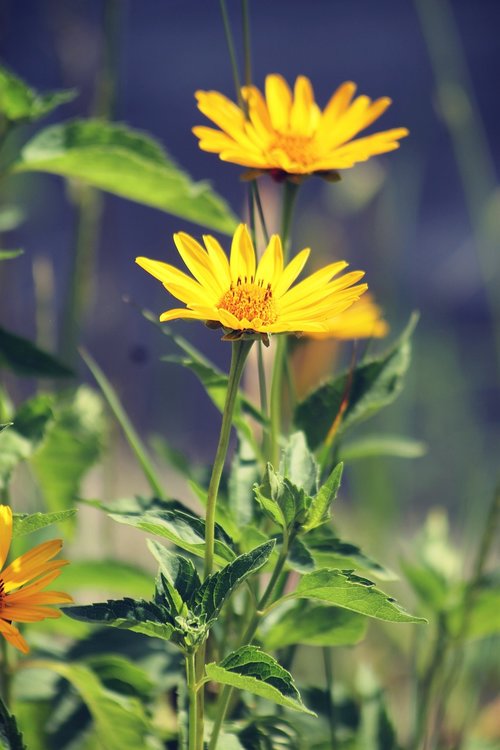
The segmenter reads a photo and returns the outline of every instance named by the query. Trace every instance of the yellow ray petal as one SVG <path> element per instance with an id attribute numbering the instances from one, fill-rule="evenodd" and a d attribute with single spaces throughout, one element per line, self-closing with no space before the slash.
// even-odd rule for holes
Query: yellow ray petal
<path id="1" fill-rule="evenodd" d="M 9 552 L 12 536 L 12 511 L 10 507 L 5 505 L 0 505 L 0 570 L 1 570 L 7 558 Z"/>
<path id="2" fill-rule="evenodd" d="M 50 560 L 59 553 L 62 547 L 62 540 L 51 540 L 36 546 L 31 550 L 25 553 L 12 562 L 2 573 L 2 578 L 5 584 L 6 591 L 15 586 L 21 586 L 35 576 L 40 567 L 45 565 Z M 62 561 L 54 561 L 57 566 Z"/>
<path id="3" fill-rule="evenodd" d="M 34 622 L 46 619 L 55 619 L 61 616 L 62 613 L 59 610 L 48 607 L 23 605 L 14 605 L 11 609 L 9 608 L 3 611 L 2 616 L 7 616 L 15 622 Z"/>
<path id="4" fill-rule="evenodd" d="M 29 653 L 29 648 L 27 643 L 20 633 L 18 629 L 10 623 L 3 621 L 5 620 L 0 619 L 0 632 L 6 639 L 9 643 L 22 652 L 26 654 Z"/>
<path id="5" fill-rule="evenodd" d="M 195 239 L 183 232 L 174 234 L 174 241 L 178 251 L 187 267 L 200 284 L 211 294 L 214 299 L 218 299 L 224 290 L 213 271 L 211 262 L 207 253 Z"/>
<path id="6" fill-rule="evenodd" d="M 249 280 L 255 276 L 255 253 L 250 235 L 246 224 L 240 224 L 236 230 L 231 244 L 230 263 L 230 269 L 232 284 L 237 283 L 239 278 L 242 282 L 245 278 Z"/>
<path id="7" fill-rule="evenodd" d="M 162 322 L 167 322 L 171 320 L 182 318 L 188 319 L 192 319 L 205 320 L 205 318 L 197 312 L 186 308 L 176 308 L 163 312 L 160 316 L 159 320 Z"/>
<path id="8" fill-rule="evenodd" d="M 283 272 L 283 253 L 281 240 L 278 235 L 272 235 L 266 248 L 259 262 L 256 272 L 256 281 L 262 280 L 266 286 L 269 282 L 274 290 L 275 284 L 280 278 Z"/>
<path id="9" fill-rule="evenodd" d="M 284 295 L 301 272 L 310 254 L 310 248 L 305 248 L 296 255 L 287 265 L 284 269 L 280 279 L 278 279 L 274 288 L 274 295 L 278 298 Z"/>
<path id="10" fill-rule="evenodd" d="M 230 287 L 231 279 L 229 262 L 225 253 L 219 242 L 215 238 L 210 235 L 204 235 L 203 239 L 215 273 L 220 281 L 221 287 L 226 290 Z"/>
<path id="11" fill-rule="evenodd" d="M 275 130 L 282 132 L 288 131 L 290 113 L 292 102 L 292 95 L 289 86 L 282 76 L 275 74 L 266 76 L 265 87 L 267 106 L 272 124 Z"/>
<path id="12" fill-rule="evenodd" d="M 310 80 L 304 76 L 298 76 L 295 83 L 293 104 L 291 109 L 290 118 L 290 130 L 296 135 L 306 137 L 312 135 L 314 94 Z"/>
<path id="13" fill-rule="evenodd" d="M 345 261 L 340 261 L 328 265 L 312 274 L 284 294 L 280 302 L 280 308 L 284 311 L 298 300 L 308 297 L 329 282 L 331 279 L 348 265 Z"/>

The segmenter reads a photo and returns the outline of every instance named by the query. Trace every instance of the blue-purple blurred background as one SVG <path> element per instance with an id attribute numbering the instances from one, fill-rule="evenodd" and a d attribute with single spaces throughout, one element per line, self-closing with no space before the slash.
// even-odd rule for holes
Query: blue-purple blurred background
<path id="1" fill-rule="evenodd" d="M 500 155 L 498 78 L 500 71 L 500 4 L 495 0 L 341 2 L 285 0 L 265 2 L 250 1 L 254 81 L 261 86 L 267 72 L 280 72 L 292 83 L 297 74 L 309 75 L 321 106 L 343 80 L 355 80 L 362 94 L 393 97 L 394 103 L 377 127 L 408 126 L 411 134 L 398 151 L 352 169 L 338 186 L 311 179 L 301 188 L 295 224 L 294 250 L 307 244 L 324 257 L 346 257 L 354 267 L 365 268 L 372 291 L 385 310 L 394 336 L 402 329 L 413 308 L 421 311 L 412 368 L 405 394 L 368 429 L 409 435 L 429 444 L 427 456 L 413 461 L 386 458 L 362 462 L 351 480 L 351 504 L 374 524 L 388 516 L 412 526 L 430 506 L 445 505 L 459 531 L 476 531 L 497 476 L 500 406 L 497 392 L 499 360 L 493 316 L 498 306 L 500 196 L 495 177 Z M 106 194 L 99 244 L 94 295 L 90 295 L 82 340 L 116 386 L 133 420 L 146 432 L 163 432 L 177 448 L 210 462 L 219 421 L 199 385 L 180 368 L 157 361 L 170 344 L 123 296 L 158 313 L 170 306 L 163 288 L 133 263 L 137 253 L 177 263 L 171 233 L 183 229 L 199 235 L 203 229 L 151 209 Z M 190 128 L 205 121 L 195 108 L 194 90 L 214 88 L 233 97 L 233 84 L 217 1 L 213 0 L 125 0 L 115 3 L 117 83 L 113 118 L 153 135 L 195 179 L 209 179 L 239 215 L 244 215 L 246 188 L 239 180 L 241 170 L 199 150 Z M 75 87 L 81 95 L 48 118 L 48 122 L 90 115 L 102 58 L 105 4 L 102 0 L 2 0 L 0 4 L 0 61 L 38 90 Z M 26 249 L 22 259 L 1 265 L 0 310 L 2 322 L 24 336 L 36 336 L 33 262 L 42 276 L 54 268 L 54 293 L 49 292 L 42 339 L 56 347 L 74 243 L 76 216 L 64 181 L 56 177 L 27 175 L 9 184 L 27 211 L 25 224 L 9 237 L 7 245 Z M 180 323 L 178 328 L 221 366 L 226 366 L 229 348 L 200 326 Z M 263 178 L 261 185 L 271 220 L 277 189 Z M 239 3 L 228 2 L 240 43 Z"/>

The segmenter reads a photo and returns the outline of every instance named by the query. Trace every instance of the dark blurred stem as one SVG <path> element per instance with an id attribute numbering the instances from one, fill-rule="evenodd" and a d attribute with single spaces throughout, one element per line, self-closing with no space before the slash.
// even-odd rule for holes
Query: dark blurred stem
<path id="1" fill-rule="evenodd" d="M 414 0 L 435 75 L 440 113 L 449 131 L 453 146 L 474 235 L 475 243 L 491 317 L 498 364 L 500 370 L 500 298 L 497 281 L 497 249 L 500 242 L 500 231 L 497 219 L 498 211 L 497 181 L 494 169 L 494 163 L 478 106 L 450 0 Z"/>
<path id="2" fill-rule="evenodd" d="M 77 213 L 75 243 L 75 248 L 67 293 L 64 307 L 60 346 L 60 354 L 64 361 L 74 364 L 77 355 L 76 351 L 86 310 L 93 295 L 93 273 L 100 231 L 103 201 L 101 193 L 84 185 L 79 185 L 75 202 Z M 115 106 L 115 97 L 119 63 L 121 18 L 124 5 L 123 0 L 105 0 L 103 24 L 104 28 L 103 63 L 97 79 L 94 105 L 92 109 L 92 116 L 107 120 L 112 117 Z"/>
<path id="3" fill-rule="evenodd" d="M 293 215 L 297 197 L 299 185 L 288 180 L 286 180 L 284 184 L 284 190 L 282 208 L 281 235 L 282 239 L 285 264 L 288 261 L 290 252 L 290 238 Z"/>
<path id="4" fill-rule="evenodd" d="M 2 635 L 1 642 L 1 669 L 0 673 L 1 685 L 1 693 L 3 702 L 7 709 L 10 709 L 11 699 L 11 671 L 9 659 L 9 647 L 6 640 Z"/>
<path id="5" fill-rule="evenodd" d="M 243 36 L 244 58 L 244 80 L 246 86 L 250 86 L 252 82 L 251 45 L 250 17 L 249 16 L 249 0 L 242 0 L 242 22 Z"/>
<path id="6" fill-rule="evenodd" d="M 224 28 L 230 59 L 234 83 L 239 106 L 243 108 L 243 101 L 241 91 L 241 82 L 234 43 L 233 39 L 225 0 L 219 0 L 220 7 Z"/>
<path id="7" fill-rule="evenodd" d="M 447 635 L 445 617 L 444 613 L 440 613 L 438 617 L 437 632 L 434 647 L 427 666 L 426 670 L 420 683 L 417 701 L 417 709 L 416 724 L 412 742 L 410 746 L 410 750 L 421 750 L 425 745 L 425 738 L 428 729 L 431 700 L 434 690 L 436 676 L 439 676 L 447 654 Z"/>
<path id="8" fill-rule="evenodd" d="M 196 684 L 195 661 L 195 654 L 192 652 L 188 652 L 185 657 L 186 663 L 186 677 L 189 709 L 188 716 L 188 750 L 197 750 L 201 747 L 198 743 L 197 718 L 197 695 Z"/>
<path id="9" fill-rule="evenodd" d="M 251 183 L 252 187 L 252 191 L 260 222 L 265 239 L 267 244 L 269 242 L 269 233 L 267 227 L 264 213 L 259 190 L 258 185 L 256 179 Z"/>
<path id="10" fill-rule="evenodd" d="M 323 647 L 322 651 L 325 674 L 328 717 L 331 741 L 331 748 L 334 750 L 336 743 L 336 723 L 335 708 L 333 696 L 333 661 L 331 648 Z"/>

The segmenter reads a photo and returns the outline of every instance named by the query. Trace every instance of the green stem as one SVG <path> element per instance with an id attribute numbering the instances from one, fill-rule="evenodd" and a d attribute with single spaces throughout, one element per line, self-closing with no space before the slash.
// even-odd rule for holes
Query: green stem
<path id="1" fill-rule="evenodd" d="M 266 242 L 269 243 L 269 233 L 267 227 L 259 190 L 256 180 L 252 180 L 251 187 L 252 191 L 259 218 Z"/>
<path id="2" fill-rule="evenodd" d="M 242 20 L 244 58 L 244 78 L 246 86 L 250 86 L 252 83 L 251 49 L 251 35 L 250 28 L 249 5 L 248 0 L 242 0 Z"/>
<path id="3" fill-rule="evenodd" d="M 186 653 L 186 673 L 189 711 L 188 712 L 188 750 L 198 750 L 197 711 L 197 693 L 196 682 L 195 655 L 194 651 Z"/>
<path id="4" fill-rule="evenodd" d="M 241 91 L 241 85 L 239 72 L 235 49 L 230 26 L 225 0 L 219 0 L 220 4 L 220 7 L 229 54 L 230 58 L 233 77 L 235 87 L 239 106 L 243 109 L 243 101 Z"/>
<path id="5" fill-rule="evenodd" d="M 239 385 L 245 362 L 253 341 L 241 339 L 232 343 L 232 356 L 220 435 L 209 485 L 207 499 L 205 530 L 205 547 L 204 574 L 206 578 L 212 571 L 213 567 L 216 502 L 229 442 L 234 408 Z"/>
<path id="6" fill-rule="evenodd" d="M 10 709 L 11 699 L 11 672 L 9 660 L 8 644 L 5 638 L 1 637 L 1 670 L 0 674 L 1 686 L 1 691 L 3 702 L 7 709 Z"/>
<path id="7" fill-rule="evenodd" d="M 293 540 L 293 533 L 288 537 L 284 537 L 281 551 L 271 578 L 258 604 L 257 608 L 248 624 L 238 646 L 246 645 L 252 643 L 253 639 L 264 613 L 264 611 L 273 593 L 275 587 L 279 579 L 287 559 L 288 551 Z M 208 747 L 208 750 L 216 750 L 219 734 L 229 707 L 234 688 L 226 684 L 222 689 L 219 697 L 216 709 L 216 715 L 213 726 L 212 733 Z"/>
<path id="8" fill-rule="evenodd" d="M 287 262 L 289 257 L 291 228 L 293 216 L 299 185 L 288 180 L 286 180 L 284 184 L 284 190 L 282 208 L 281 233 L 285 263 Z"/>
<path id="9" fill-rule="evenodd" d="M 330 733 L 332 750 L 336 747 L 336 721 L 335 708 L 332 691 L 333 687 L 333 676 L 332 653 L 331 649 L 325 646 L 322 650 L 326 684 L 326 694 L 328 713 L 328 718 Z"/>

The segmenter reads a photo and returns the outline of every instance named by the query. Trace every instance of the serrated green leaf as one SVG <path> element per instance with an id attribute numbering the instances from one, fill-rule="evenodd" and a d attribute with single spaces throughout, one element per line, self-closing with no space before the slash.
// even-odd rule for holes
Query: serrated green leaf
<path id="1" fill-rule="evenodd" d="M 304 705 L 290 673 L 286 670 L 272 657 L 255 646 L 244 646 L 226 656 L 219 664 L 212 663 L 206 665 L 206 672 L 208 677 L 216 682 L 238 688 L 260 696 L 277 704 L 313 715 Z"/>
<path id="2" fill-rule="evenodd" d="M 20 462 L 30 457 L 37 450 L 45 435 L 47 429 L 53 417 L 52 407 L 53 401 L 52 397 L 44 394 L 35 397 L 24 403 L 15 414 L 13 423 L 8 429 L 0 431 L 0 489 L 6 487 L 15 468 Z"/>
<path id="3" fill-rule="evenodd" d="M 391 570 L 383 566 L 355 545 L 338 538 L 330 527 L 324 526 L 315 529 L 307 535 L 307 544 L 318 568 L 325 567 L 343 569 L 352 569 L 366 571 L 382 580 L 395 580 L 399 577 Z"/>
<path id="4" fill-rule="evenodd" d="M 107 750 L 123 750 L 127 748 L 156 749 L 160 746 L 154 741 L 151 726 L 141 702 L 137 698 L 113 692 L 105 687 L 89 667 L 82 664 L 40 660 L 33 662 L 33 666 L 52 670 L 71 683 L 87 706 L 92 716 L 97 741 Z"/>
<path id="5" fill-rule="evenodd" d="M 299 582 L 296 589 L 286 598 L 303 598 L 324 601 L 373 618 L 393 622 L 400 622 L 423 623 L 427 621 L 423 618 L 416 617 L 406 612 L 395 600 L 376 588 L 372 582 L 356 575 L 349 571 L 342 571 L 335 569 L 321 569 L 304 575 Z"/>
<path id="6" fill-rule="evenodd" d="M 337 434 L 341 435 L 351 426 L 372 416 L 385 406 L 393 402 L 402 389 L 405 375 L 409 365 L 411 348 L 410 338 L 417 321 L 416 316 L 412 316 L 410 322 L 400 338 L 387 354 L 357 367 L 353 373 L 347 373 L 322 385 L 298 404 L 294 416 L 294 424 L 305 433 L 310 449 L 315 449 L 324 442 L 334 421 L 340 412 L 344 399 L 348 399 Z"/>
<path id="7" fill-rule="evenodd" d="M 207 577 L 203 583 L 195 592 L 190 603 L 190 607 L 196 616 L 206 618 L 206 622 L 209 623 L 216 619 L 225 601 L 240 584 L 249 576 L 264 566 L 268 560 L 275 546 L 275 540 L 269 540 L 250 552 L 240 555 L 232 562 L 220 570 Z"/>
<path id="8" fill-rule="evenodd" d="M 12 250 L 0 250 L 0 261 L 8 260 L 13 259 L 18 257 L 24 253 L 24 250 L 20 249 L 14 249 Z"/>
<path id="9" fill-rule="evenodd" d="M 330 519 L 330 507 L 332 503 L 336 498 L 340 485 L 343 469 L 343 464 L 339 463 L 333 470 L 325 483 L 313 498 L 308 510 L 306 520 L 302 527 L 303 532 L 308 532 L 320 526 Z"/>
<path id="10" fill-rule="evenodd" d="M 7 120 L 14 121 L 22 120 L 33 121 L 39 119 L 60 105 L 75 98 L 76 92 L 71 90 L 52 92 L 41 95 L 36 92 L 19 78 L 5 68 L 0 65 L 0 114 L 4 115 Z"/>
<path id="11" fill-rule="evenodd" d="M 147 540 L 148 547 L 160 566 L 160 573 L 166 578 L 173 588 L 180 595 L 181 602 L 189 602 L 195 591 L 202 585 L 197 571 L 192 561 L 182 556 L 172 552 L 154 540 Z"/>
<path id="12" fill-rule="evenodd" d="M 295 432 L 289 438 L 281 456 L 279 473 L 297 487 L 302 489 L 308 494 L 316 493 L 319 474 L 319 467 L 313 455 L 308 448 L 306 438 L 303 432 Z"/>
<path id="13" fill-rule="evenodd" d="M 27 750 L 23 740 L 23 736 L 18 728 L 15 717 L 11 714 L 9 712 L 2 699 L 0 699 L 0 740 L 3 750 Z"/>
<path id="14" fill-rule="evenodd" d="M 33 457 L 31 463 L 44 496 L 47 507 L 54 512 L 65 510 L 72 507 L 80 493 L 80 485 L 87 472 L 96 462 L 100 456 L 104 438 L 105 426 L 102 401 L 96 392 L 86 386 L 82 386 L 68 398 L 56 405 L 54 411 L 54 419 L 49 427 L 42 447 Z"/>
<path id="15" fill-rule="evenodd" d="M 263 482 L 260 486 L 254 488 L 255 496 L 263 511 L 283 529 L 290 529 L 296 522 L 303 523 L 309 499 L 303 489 L 296 486 L 291 481 L 275 471 L 271 464 L 267 464 Z"/>
<path id="16" fill-rule="evenodd" d="M 205 522 L 193 514 L 177 510 L 169 510 L 147 511 L 140 515 L 133 515 L 110 512 L 110 517 L 119 522 L 142 530 L 160 537 L 168 539 L 182 549 L 200 557 L 204 557 L 205 539 Z M 214 548 L 216 561 L 223 564 L 234 559 L 235 555 L 227 543 L 227 536 L 220 527 L 216 525 L 216 536 Z"/>
<path id="17" fill-rule="evenodd" d="M 14 539 L 21 536 L 32 533 L 40 529 L 56 523 L 60 523 L 74 516 L 77 511 L 74 509 L 51 513 L 43 513 L 39 512 L 32 514 L 13 514 L 13 523 L 12 536 Z"/>
<path id="18" fill-rule="evenodd" d="M 130 598 L 126 598 L 119 600 L 109 600 L 105 602 L 86 605 L 71 606 L 62 608 L 63 613 L 76 620 L 94 624 L 110 626 L 124 629 L 165 640 L 170 640 L 174 631 L 174 624 L 166 620 L 168 613 L 161 607 L 152 602 L 141 600 L 136 601 Z"/>
<path id="19" fill-rule="evenodd" d="M 291 547 L 289 548 L 287 560 L 287 567 L 301 573 L 307 573 L 315 569 L 316 565 L 313 557 L 309 549 L 304 541 L 300 537 L 296 537 L 293 541 Z"/>
<path id="20" fill-rule="evenodd" d="M 427 447 L 425 443 L 403 436 L 378 434 L 376 435 L 370 435 L 345 443 L 340 446 L 340 457 L 345 461 L 351 461 L 382 456 L 405 458 L 411 459 L 421 457 L 425 455 L 427 451 Z"/>
<path id="21" fill-rule="evenodd" d="M 353 645 L 361 641 L 365 635 L 368 622 L 367 618 L 361 615 L 341 608 L 314 604 L 312 602 L 303 600 L 284 612 L 281 616 L 263 635 L 264 647 L 268 650 L 273 650 L 296 644 L 302 644 L 314 646 L 338 646 Z"/>
<path id="22" fill-rule="evenodd" d="M 112 124 L 99 120 L 76 120 L 67 123 L 51 126 L 40 132 L 23 148 L 20 158 L 14 168 L 18 171 L 40 171 L 78 179 L 91 186 L 152 207 L 216 230 L 229 234 L 234 231 L 237 221 L 226 202 L 216 194 L 207 182 L 194 183 L 171 159 L 161 146 L 149 136 L 121 125 Z"/>
<path id="23" fill-rule="evenodd" d="M 18 375 L 34 377 L 65 378 L 75 377 L 73 371 L 61 363 L 51 355 L 38 348 L 29 340 L 12 333 L 0 327 L 0 366 L 11 370 Z"/>

